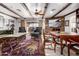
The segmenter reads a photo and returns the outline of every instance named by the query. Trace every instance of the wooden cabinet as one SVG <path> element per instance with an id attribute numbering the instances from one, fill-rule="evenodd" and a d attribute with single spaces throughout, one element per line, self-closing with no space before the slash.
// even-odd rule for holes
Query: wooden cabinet
<path id="1" fill-rule="evenodd" d="M 21 20 L 21 27 L 25 27 L 25 20 Z"/>

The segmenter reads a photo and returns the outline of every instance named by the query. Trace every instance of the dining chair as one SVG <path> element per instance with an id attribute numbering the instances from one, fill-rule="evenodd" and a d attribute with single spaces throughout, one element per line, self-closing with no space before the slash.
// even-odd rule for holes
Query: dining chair
<path id="1" fill-rule="evenodd" d="M 49 34 L 44 34 L 45 43 L 49 43 L 45 45 L 48 46 L 54 47 L 53 48 L 55 53 L 56 51 L 56 40 L 55 42 L 56 36 L 53 35 L 48 33 Z M 50 48 L 49 47 L 49 49 L 50 49 Z"/>

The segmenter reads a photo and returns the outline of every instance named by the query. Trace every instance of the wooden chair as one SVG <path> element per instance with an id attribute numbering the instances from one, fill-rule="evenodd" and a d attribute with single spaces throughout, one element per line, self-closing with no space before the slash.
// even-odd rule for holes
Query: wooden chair
<path id="1" fill-rule="evenodd" d="M 53 34 L 51 34 L 53 39 L 52 43 L 54 46 L 54 52 L 56 52 L 56 49 L 57 45 L 61 45 L 60 42 L 60 36 Z"/>
<path id="2" fill-rule="evenodd" d="M 52 42 L 53 44 L 52 40 L 48 40 L 53 37 L 50 37 L 50 35 L 46 36 L 45 34 L 44 37 L 46 46 L 52 46 Z M 47 44 L 46 45 L 46 43 L 47 43 Z"/>
<path id="3" fill-rule="evenodd" d="M 54 48 L 54 52 L 56 52 L 56 40 L 55 42 L 56 37 L 54 35 L 53 37 L 50 33 L 49 36 L 50 34 L 52 39 L 53 40 L 47 40 L 51 37 L 46 37 L 44 33 L 45 44 L 46 43 L 50 43 L 46 45 L 48 46 L 52 46 Z"/>

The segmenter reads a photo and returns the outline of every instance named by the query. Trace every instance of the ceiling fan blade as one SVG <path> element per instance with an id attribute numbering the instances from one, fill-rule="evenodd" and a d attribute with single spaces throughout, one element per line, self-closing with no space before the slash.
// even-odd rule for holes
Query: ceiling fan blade
<path id="1" fill-rule="evenodd" d="M 43 11 L 41 10 L 37 13 L 41 13 Z"/>
<path id="2" fill-rule="evenodd" d="M 44 12 L 43 14 L 41 9 L 38 13 L 40 15 L 44 15 Z"/>
<path id="3" fill-rule="evenodd" d="M 45 15 L 43 14 L 37 13 L 39 14 L 37 15 Z"/>
<path id="4" fill-rule="evenodd" d="M 41 13 L 42 11 L 41 9 L 38 13 L 37 11 L 37 9 L 35 13 L 37 15 L 43 15 L 45 14 Z"/>

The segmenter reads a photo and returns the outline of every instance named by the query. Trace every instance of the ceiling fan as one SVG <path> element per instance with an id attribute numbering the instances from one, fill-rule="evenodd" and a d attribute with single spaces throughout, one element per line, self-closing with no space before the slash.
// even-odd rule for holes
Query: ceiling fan
<path id="1" fill-rule="evenodd" d="M 43 11 L 41 10 L 38 11 L 36 8 L 35 13 L 35 15 L 45 15 L 41 12 Z"/>

